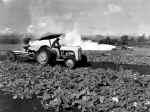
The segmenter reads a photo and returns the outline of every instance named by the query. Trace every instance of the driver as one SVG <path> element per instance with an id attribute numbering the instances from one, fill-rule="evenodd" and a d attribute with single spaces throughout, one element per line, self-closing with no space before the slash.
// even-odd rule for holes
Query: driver
<path id="1" fill-rule="evenodd" d="M 60 49 L 61 45 L 59 44 L 59 40 L 61 39 L 57 38 L 53 43 L 52 46 L 52 48 L 56 48 Z"/>
<path id="2" fill-rule="evenodd" d="M 61 45 L 59 44 L 59 40 L 61 39 L 57 38 L 56 39 L 53 43 L 52 45 L 52 49 L 56 51 L 57 52 L 57 56 L 60 57 L 60 49 Z"/>

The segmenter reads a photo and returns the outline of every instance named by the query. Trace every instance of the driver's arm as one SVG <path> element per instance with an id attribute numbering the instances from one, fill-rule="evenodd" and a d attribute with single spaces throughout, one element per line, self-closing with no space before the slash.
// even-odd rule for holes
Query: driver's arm
<path id="1" fill-rule="evenodd" d="M 61 47 L 59 43 L 59 39 L 56 39 L 53 43 L 52 47 L 59 48 Z"/>

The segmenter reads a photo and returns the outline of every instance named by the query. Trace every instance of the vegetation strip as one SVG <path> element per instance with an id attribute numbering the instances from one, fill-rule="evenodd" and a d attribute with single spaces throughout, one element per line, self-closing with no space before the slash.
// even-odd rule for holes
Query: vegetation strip
<path id="1" fill-rule="evenodd" d="M 39 99 L 44 108 L 47 110 L 54 108 L 56 112 L 57 111 L 61 111 L 65 109 L 77 108 L 81 111 L 92 112 L 96 112 L 100 111 L 105 112 L 113 112 L 111 111 L 119 112 L 124 111 L 128 112 L 135 111 L 141 112 L 142 111 L 149 111 L 150 103 L 150 88 L 150 75 L 142 74 L 128 70 L 120 69 L 119 71 L 111 70 L 110 69 L 106 70 L 98 68 L 99 69 L 82 68 L 78 68 L 74 70 L 70 70 L 66 68 L 58 66 L 53 67 L 47 66 L 41 66 L 36 64 L 20 63 L 15 62 L 15 63 L 6 62 L 2 62 L 0 66 L 0 87 L 2 91 L 8 94 L 11 94 L 13 99 L 31 99 L 36 96 L 37 99 Z"/>

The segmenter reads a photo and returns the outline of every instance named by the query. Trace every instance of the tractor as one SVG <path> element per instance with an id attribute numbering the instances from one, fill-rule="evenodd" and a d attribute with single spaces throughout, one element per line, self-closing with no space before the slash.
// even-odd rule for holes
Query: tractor
<path id="1" fill-rule="evenodd" d="M 63 34 L 49 34 L 51 35 L 43 36 L 41 38 L 32 40 L 33 39 L 27 38 L 25 38 L 24 41 L 24 50 L 22 51 L 9 51 L 7 55 L 8 59 L 12 61 L 14 61 L 16 60 L 18 56 L 24 57 L 28 57 L 29 59 L 36 60 L 39 64 L 44 65 L 48 64 L 53 65 L 55 65 L 57 61 L 58 62 L 63 62 L 67 68 L 72 68 L 76 67 L 77 63 L 79 66 L 79 64 L 86 65 L 87 63 L 87 58 L 82 52 L 82 48 L 79 46 L 66 46 L 60 45 L 60 38 L 62 38 Z"/>

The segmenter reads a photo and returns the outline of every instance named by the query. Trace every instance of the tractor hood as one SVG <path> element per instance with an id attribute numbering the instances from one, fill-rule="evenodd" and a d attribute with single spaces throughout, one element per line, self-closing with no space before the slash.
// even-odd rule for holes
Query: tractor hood
<path id="1" fill-rule="evenodd" d="M 81 47 L 79 46 L 61 46 L 61 48 L 59 49 L 64 50 L 70 50 L 74 51 L 75 49 L 75 51 L 81 49 Z"/>

